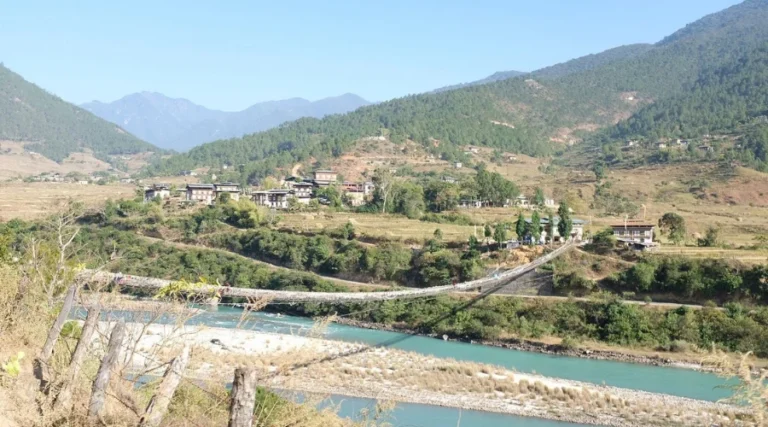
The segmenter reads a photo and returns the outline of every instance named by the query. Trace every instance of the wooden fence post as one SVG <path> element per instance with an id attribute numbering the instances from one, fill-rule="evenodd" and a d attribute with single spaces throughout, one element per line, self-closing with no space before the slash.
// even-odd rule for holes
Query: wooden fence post
<path id="1" fill-rule="evenodd" d="M 41 389 L 46 390 L 48 382 L 50 381 L 48 369 L 48 364 L 63 327 L 73 306 L 77 291 L 77 285 L 73 283 L 68 290 L 61 310 L 50 330 L 43 348 L 35 363 L 35 374 L 38 380 L 41 381 Z"/>
<path id="2" fill-rule="evenodd" d="M 166 412 L 174 393 L 180 382 L 190 356 L 190 348 L 187 344 L 183 349 L 180 355 L 174 358 L 166 370 L 162 381 L 157 393 L 151 399 L 144 414 L 139 421 L 139 427 L 154 427 L 159 426 Z"/>
<path id="3" fill-rule="evenodd" d="M 113 329 L 111 333 L 106 353 L 103 358 L 95 380 L 93 384 L 91 398 L 90 397 L 88 417 L 93 418 L 98 418 L 102 411 L 106 398 L 106 390 L 109 384 L 111 372 L 118 359 L 119 352 L 122 345 L 125 332 L 125 323 L 124 319 L 120 319 Z"/>
<path id="4" fill-rule="evenodd" d="M 252 427 L 253 415 L 255 404 L 256 392 L 257 372 L 255 369 L 237 368 L 234 373 L 231 402 L 230 405 L 230 417 L 228 427 Z"/>
<path id="5" fill-rule="evenodd" d="M 98 323 L 101 311 L 100 307 L 94 306 L 89 308 L 87 318 L 83 326 L 81 335 L 74 352 L 67 372 L 61 383 L 61 387 L 54 403 L 54 410 L 58 411 L 71 405 L 72 390 L 73 384 L 77 377 L 92 340 L 92 337 Z"/>

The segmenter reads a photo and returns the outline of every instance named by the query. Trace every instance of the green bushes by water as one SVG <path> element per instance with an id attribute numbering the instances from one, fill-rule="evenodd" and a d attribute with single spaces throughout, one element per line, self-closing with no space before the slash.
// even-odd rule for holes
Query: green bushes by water
<path id="1" fill-rule="evenodd" d="M 571 301 L 557 302 L 499 297 L 489 297 L 468 306 L 467 300 L 448 296 L 438 298 L 335 305 L 299 305 L 293 308 L 296 314 L 308 316 L 326 315 L 335 312 L 357 320 L 405 327 L 426 334 L 446 335 L 468 339 L 501 340 L 509 337 L 538 338 L 549 336 L 569 337 L 574 342 L 586 339 L 619 345 L 682 351 L 693 345 L 706 349 L 714 345 L 725 350 L 742 352 L 753 351 L 758 357 L 768 357 L 768 307 L 749 311 L 735 303 L 725 310 L 707 308 L 696 310 L 684 307 L 669 310 L 622 303 L 618 298 L 601 301 Z"/>

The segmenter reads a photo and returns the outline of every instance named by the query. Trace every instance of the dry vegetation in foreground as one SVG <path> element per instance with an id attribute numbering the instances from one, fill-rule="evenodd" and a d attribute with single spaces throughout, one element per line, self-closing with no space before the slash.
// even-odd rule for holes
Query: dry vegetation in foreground
<path id="1" fill-rule="evenodd" d="M 223 380 L 212 381 L 182 379 L 179 388 L 169 398 L 170 405 L 160 424 L 143 424 L 141 420 L 153 406 L 151 398 L 163 388 L 159 380 L 142 384 L 143 379 L 168 372 L 168 363 L 183 352 L 169 352 L 170 342 L 162 337 L 139 351 L 137 345 L 151 335 L 152 324 L 168 317 L 175 321 L 162 325 L 170 336 L 182 336 L 183 325 L 195 312 L 178 303 L 136 302 L 125 304 L 123 298 L 105 291 L 107 285 L 76 274 L 79 268 L 68 256 L 72 239 L 79 231 L 72 221 L 77 215 L 74 209 L 47 222 L 50 240 L 28 240 L 21 260 L 14 260 L 4 252 L 0 252 L 0 388 L 0 426 L 9 427 L 184 426 L 225 425 L 230 417 L 230 399 Z M 379 410 L 373 411 L 356 422 L 339 418 L 332 408 L 316 410 L 316 398 L 297 404 L 262 389 L 257 394 L 253 425 L 267 427 L 312 426 L 346 427 L 378 425 Z M 102 315 L 115 310 L 140 309 L 140 313 L 125 313 L 133 322 L 124 341 L 105 328 L 89 328 L 72 321 L 63 323 L 70 310 L 61 298 L 66 294 L 64 300 L 87 307 L 93 318 L 100 308 Z M 98 378 L 104 379 L 104 404 L 94 406 Z M 110 347 L 117 351 L 114 365 L 107 362 Z M 75 298 L 73 290 L 83 287 L 86 282 L 90 293 L 78 292 Z"/>

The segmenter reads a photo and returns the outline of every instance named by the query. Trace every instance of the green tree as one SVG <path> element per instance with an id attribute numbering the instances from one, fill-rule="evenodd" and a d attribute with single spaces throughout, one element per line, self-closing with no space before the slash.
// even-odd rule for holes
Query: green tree
<path id="1" fill-rule="evenodd" d="M 327 200 L 329 206 L 335 209 L 340 209 L 343 205 L 342 200 L 341 193 L 338 187 L 333 185 L 317 189 L 315 195 L 319 198 L 323 198 Z"/>
<path id="2" fill-rule="evenodd" d="M 515 230 L 519 241 L 521 241 L 525 238 L 527 229 L 528 229 L 527 224 L 523 215 L 522 211 L 520 211 L 516 223 Z"/>
<path id="3" fill-rule="evenodd" d="M 676 245 L 678 245 L 685 239 L 686 233 L 686 224 L 683 217 L 675 213 L 670 212 L 664 214 L 659 220 L 658 224 L 661 232 L 667 234 L 669 239 Z"/>
<path id="4" fill-rule="evenodd" d="M 231 196 L 229 193 L 225 192 L 218 194 L 217 198 L 217 202 L 222 204 L 226 204 L 231 200 Z"/>
<path id="5" fill-rule="evenodd" d="M 548 210 L 548 222 L 546 226 L 546 232 L 550 243 L 554 243 L 554 230 L 555 232 L 554 216 L 553 212 L 550 210 Z"/>
<path id="6" fill-rule="evenodd" d="M 573 223 L 571 217 L 570 210 L 566 201 L 562 200 L 558 209 L 558 214 L 559 218 L 557 226 L 558 232 L 561 237 L 562 241 L 567 241 L 570 237 L 573 226 Z"/>
<path id="7" fill-rule="evenodd" d="M 484 229 L 484 236 L 486 244 L 487 245 L 492 235 L 492 232 L 491 227 L 489 224 L 485 224 Z"/>
<path id="8" fill-rule="evenodd" d="M 534 211 L 531 218 L 530 233 L 534 242 L 537 243 L 540 241 L 541 235 L 542 230 L 541 221 L 538 211 Z"/>
<path id="9" fill-rule="evenodd" d="M 697 239 L 698 246 L 705 247 L 716 247 L 719 243 L 719 228 L 711 226 L 706 230 L 703 238 Z"/>
<path id="10" fill-rule="evenodd" d="M 538 186 L 535 190 L 534 199 L 533 197 L 533 202 L 536 206 L 542 208 L 545 204 L 545 200 L 546 198 L 543 189 L 539 188 Z"/>
<path id="11" fill-rule="evenodd" d="M 457 185 L 439 181 L 432 181 L 425 187 L 424 194 L 424 198 L 428 209 L 433 212 L 441 212 L 445 210 L 449 210 L 454 208 L 458 205 L 460 196 L 459 188 Z"/>
<path id="12" fill-rule="evenodd" d="M 500 250 L 503 244 L 506 240 L 506 224 L 500 223 L 495 226 L 494 231 L 494 239 L 497 244 L 497 249 Z"/>
<path id="13" fill-rule="evenodd" d="M 602 160 L 598 160 L 593 164 L 592 171 L 595 175 L 597 181 L 599 181 L 603 180 L 606 176 L 606 168 L 605 164 Z"/>

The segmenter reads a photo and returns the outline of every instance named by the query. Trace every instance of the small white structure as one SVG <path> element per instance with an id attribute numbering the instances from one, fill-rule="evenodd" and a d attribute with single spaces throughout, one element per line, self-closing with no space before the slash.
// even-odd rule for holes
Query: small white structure
<path id="1" fill-rule="evenodd" d="M 168 184 L 160 183 L 156 183 L 145 189 L 145 194 L 144 198 L 145 202 L 150 202 L 156 198 L 165 199 L 170 197 L 170 187 Z"/>
<path id="2" fill-rule="evenodd" d="M 352 207 L 362 206 L 366 200 L 366 196 L 364 192 L 360 191 L 347 191 L 345 195 L 349 203 Z"/>
<path id="3" fill-rule="evenodd" d="M 463 164 L 460 162 L 455 162 L 454 165 L 455 168 L 458 169 L 462 168 Z"/>

